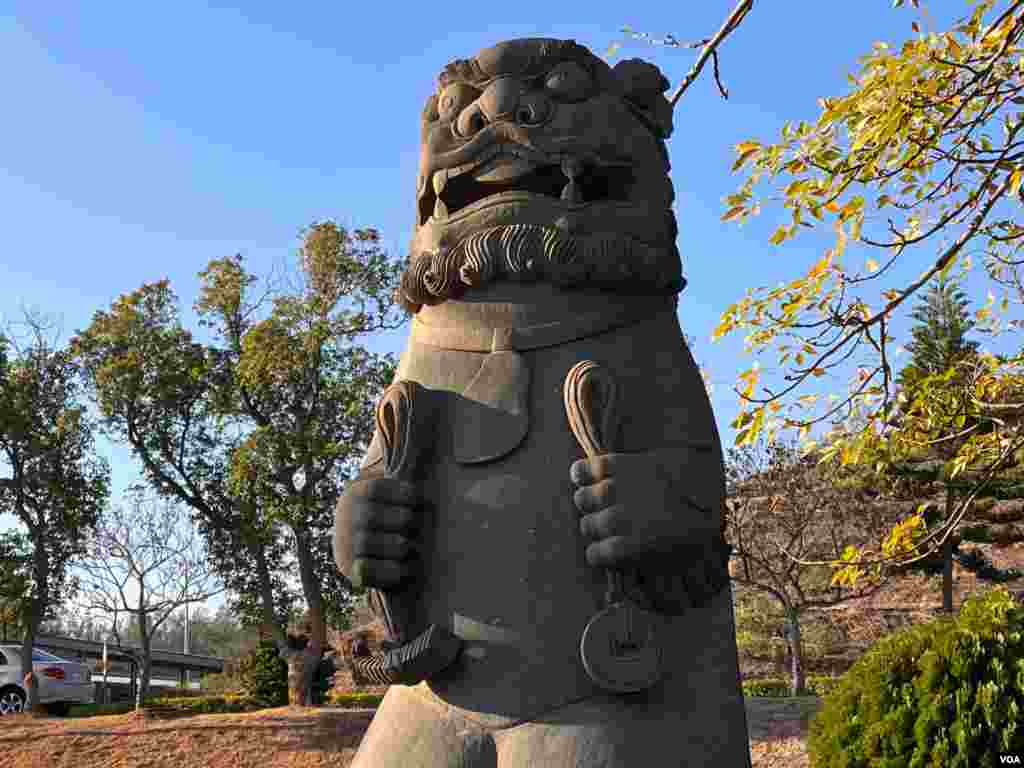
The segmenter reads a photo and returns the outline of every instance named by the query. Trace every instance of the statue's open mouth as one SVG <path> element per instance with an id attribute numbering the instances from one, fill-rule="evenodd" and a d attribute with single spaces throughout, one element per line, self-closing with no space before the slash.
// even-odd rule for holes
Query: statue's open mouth
<path id="1" fill-rule="evenodd" d="M 634 177 L 628 165 L 604 165 L 568 158 L 556 163 L 539 162 L 521 155 L 501 152 L 483 161 L 435 172 L 419 201 L 419 222 L 422 226 L 432 217 L 437 221 L 443 221 L 461 209 L 490 197 L 513 192 L 549 197 L 571 203 L 582 204 L 603 200 L 628 200 Z"/>

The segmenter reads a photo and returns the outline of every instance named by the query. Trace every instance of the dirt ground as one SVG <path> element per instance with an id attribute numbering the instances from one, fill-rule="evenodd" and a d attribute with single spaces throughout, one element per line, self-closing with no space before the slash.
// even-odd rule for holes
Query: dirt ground
<path id="1" fill-rule="evenodd" d="M 208 715 L 165 721 L 145 721 L 130 715 L 69 719 L 19 715 L 0 718 L 0 768 L 193 768 L 312 768 L 321 766 L 339 768 L 349 764 L 372 717 L 373 710 L 303 709 L 286 707 L 246 714 Z"/>
<path id="2" fill-rule="evenodd" d="M 165 721 L 142 720 L 132 715 L 70 719 L 20 715 L 0 718 L 0 768 L 240 768 L 345 768 L 351 762 L 362 736 L 373 715 L 373 710 L 303 709 L 286 707 L 247 714 L 209 715 Z M 813 709 L 814 700 L 747 699 L 754 768 L 804 768 L 808 765 L 800 737 L 806 731 L 803 719 Z"/>
<path id="3" fill-rule="evenodd" d="M 748 728 L 751 738 L 752 768 L 809 768 L 809 758 L 804 745 L 808 722 L 820 703 L 816 697 L 774 698 L 749 697 L 745 700 L 747 705 Z"/>

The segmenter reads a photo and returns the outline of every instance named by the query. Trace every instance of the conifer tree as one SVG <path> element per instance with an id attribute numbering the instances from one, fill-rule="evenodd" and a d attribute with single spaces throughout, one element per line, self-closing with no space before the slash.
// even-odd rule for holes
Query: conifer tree
<path id="1" fill-rule="evenodd" d="M 921 299 L 910 316 L 918 323 L 911 329 L 912 342 L 906 345 L 906 350 L 912 354 L 912 360 L 901 376 L 911 367 L 921 374 L 935 374 L 945 372 L 959 360 L 978 351 L 978 342 L 966 340 L 966 335 L 974 328 L 975 322 L 968 312 L 969 301 L 960 286 L 958 280 L 939 273 L 930 285 L 928 292 Z"/>
<path id="2" fill-rule="evenodd" d="M 955 278 L 939 272 L 930 284 L 927 293 L 921 297 L 911 316 L 917 323 L 911 330 L 912 341 L 906 347 L 913 357 L 897 378 L 903 388 L 910 390 L 924 378 L 953 371 L 954 382 L 962 377 L 957 369 L 958 364 L 977 353 L 978 343 L 965 338 L 976 324 L 968 311 L 969 301 Z M 952 568 L 954 556 L 953 537 L 947 537 L 942 547 L 943 611 L 949 614 L 953 613 L 953 589 Z M 948 443 L 938 443 L 930 448 L 934 459 L 948 460 L 956 451 L 957 445 Z M 951 483 L 945 482 L 947 520 L 954 510 L 955 492 Z"/>

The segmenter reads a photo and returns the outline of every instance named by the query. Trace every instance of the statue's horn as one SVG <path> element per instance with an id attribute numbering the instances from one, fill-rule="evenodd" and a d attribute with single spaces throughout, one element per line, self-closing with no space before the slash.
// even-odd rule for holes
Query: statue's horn
<path id="1" fill-rule="evenodd" d="M 415 584 L 400 590 L 392 591 L 371 590 L 370 600 L 380 609 L 388 632 L 390 649 L 382 653 L 351 659 L 360 676 L 368 681 L 381 685 L 394 684 L 412 685 L 430 678 L 453 663 L 462 649 L 463 641 L 445 627 L 432 624 L 414 638 L 410 639 L 417 592 Z M 422 455 L 424 434 L 429 434 L 429 424 L 424 423 L 432 414 L 422 408 L 422 396 L 419 384 L 406 380 L 398 380 L 385 390 L 376 412 L 377 426 L 384 444 L 386 475 L 410 482 L 416 481 Z"/>

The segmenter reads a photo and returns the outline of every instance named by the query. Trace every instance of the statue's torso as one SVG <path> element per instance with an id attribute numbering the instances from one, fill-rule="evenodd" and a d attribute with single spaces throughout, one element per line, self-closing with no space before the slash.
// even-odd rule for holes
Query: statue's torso
<path id="1" fill-rule="evenodd" d="M 424 571 L 416 618 L 417 630 L 432 622 L 447 627 L 468 642 L 460 661 L 429 683 L 433 693 L 447 703 L 493 717 L 497 723 L 529 718 L 597 692 L 579 660 L 579 638 L 590 617 L 601 607 L 606 583 L 603 571 L 588 566 L 569 474 L 570 464 L 584 455 L 569 427 L 561 394 L 567 372 L 578 362 L 589 359 L 602 364 L 617 378 L 622 426 L 616 452 L 684 451 L 689 442 L 714 442 L 710 470 L 720 472 L 717 435 L 699 372 L 685 347 L 671 299 L 625 299 L 607 295 L 561 294 L 548 286 L 505 286 L 482 293 L 475 302 L 450 302 L 421 310 L 419 321 L 429 325 L 531 325 L 632 304 L 640 322 L 563 344 L 520 352 L 529 369 L 529 429 L 524 440 L 506 455 L 485 463 L 461 464 L 455 458 L 460 419 L 472 418 L 474 407 L 461 396 L 489 353 L 447 350 L 411 342 L 401 360 L 398 376 L 425 386 L 434 415 L 433 449 L 422 477 L 429 510 L 424 540 Z M 688 667 L 693 660 L 668 647 L 665 660 L 670 679 L 673 665 Z M 682 630 L 679 619 L 661 618 L 667 640 Z"/>

